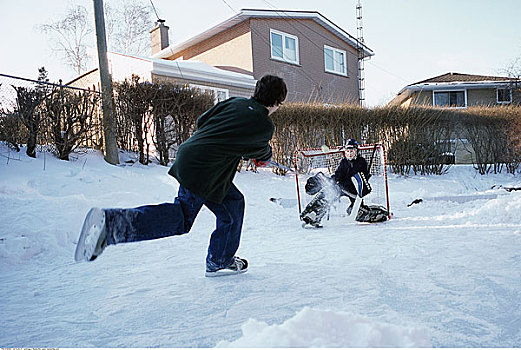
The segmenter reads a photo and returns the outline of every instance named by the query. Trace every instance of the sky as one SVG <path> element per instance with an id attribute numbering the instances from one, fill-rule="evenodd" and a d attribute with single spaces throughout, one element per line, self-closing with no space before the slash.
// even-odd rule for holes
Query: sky
<path id="1" fill-rule="evenodd" d="M 366 45 L 374 51 L 375 55 L 365 63 L 366 91 L 366 103 L 370 108 L 388 103 L 404 86 L 429 78 L 450 72 L 485 75 L 505 75 L 504 70 L 521 55 L 521 22 L 518 17 L 521 12 L 521 0 L 362 0 L 363 30 Z M 36 79 L 38 67 L 45 66 L 51 80 L 68 80 L 76 76 L 52 50 L 47 37 L 38 30 L 37 25 L 54 22 L 64 17 L 68 8 L 80 3 L 92 12 L 93 2 L 89 0 L 26 0 L 20 1 L 0 0 L 0 49 L 0 73 Z M 249 8 L 291 10 L 315 10 L 356 38 L 356 0 L 245 0 L 201 0 L 191 1 L 169 0 L 152 0 L 158 14 L 170 28 L 170 43 L 176 45 L 200 33 L 229 18 L 242 9 Z M 118 0 L 104 0 L 113 3 Z"/>

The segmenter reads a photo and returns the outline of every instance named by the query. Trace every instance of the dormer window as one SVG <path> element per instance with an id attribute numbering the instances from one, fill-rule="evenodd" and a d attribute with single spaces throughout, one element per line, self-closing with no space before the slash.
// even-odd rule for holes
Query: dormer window
<path id="1" fill-rule="evenodd" d="M 273 59 L 291 63 L 295 64 L 299 64 L 298 37 L 285 33 L 271 29 L 270 30 L 271 52 L 271 58 Z"/>

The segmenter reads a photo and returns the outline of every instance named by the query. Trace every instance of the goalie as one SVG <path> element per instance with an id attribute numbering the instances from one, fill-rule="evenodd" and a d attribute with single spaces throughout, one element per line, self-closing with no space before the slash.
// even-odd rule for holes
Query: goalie
<path id="1" fill-rule="evenodd" d="M 368 181 L 371 176 L 367 162 L 365 158 L 358 154 L 358 142 L 353 139 L 349 139 L 344 146 L 345 152 L 345 156 L 341 161 L 334 174 L 329 178 L 321 172 L 314 176 L 308 179 L 305 188 L 307 193 L 314 196 L 301 214 L 301 218 L 305 223 L 319 228 L 321 220 L 328 211 L 331 204 L 342 196 L 348 197 L 351 203 L 347 210 L 347 215 L 356 215 L 356 221 L 367 222 L 378 222 L 387 220 L 388 214 L 387 210 L 379 206 L 367 206 L 361 203 L 358 212 L 352 213 L 357 197 L 361 198 L 367 195 L 372 191 Z"/>

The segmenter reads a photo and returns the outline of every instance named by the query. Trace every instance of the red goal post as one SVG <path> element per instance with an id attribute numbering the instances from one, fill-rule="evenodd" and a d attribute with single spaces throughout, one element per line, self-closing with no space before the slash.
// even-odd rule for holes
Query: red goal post
<path id="1" fill-rule="evenodd" d="M 331 148 L 323 147 L 323 149 L 318 148 L 308 149 L 296 150 L 294 154 L 294 161 L 297 195 L 299 213 L 301 213 L 305 205 L 310 201 L 312 197 L 306 194 L 304 188 L 306 182 L 309 177 L 321 172 L 329 176 L 333 175 L 340 162 L 345 155 L 345 150 L 343 146 L 337 146 Z M 371 177 L 369 181 L 372 189 L 371 193 L 364 197 L 364 203 L 368 205 L 378 205 L 384 207 L 390 214 L 387 178 L 387 168 L 385 147 L 381 144 L 363 144 L 358 147 L 359 154 L 365 158 L 370 168 Z"/>

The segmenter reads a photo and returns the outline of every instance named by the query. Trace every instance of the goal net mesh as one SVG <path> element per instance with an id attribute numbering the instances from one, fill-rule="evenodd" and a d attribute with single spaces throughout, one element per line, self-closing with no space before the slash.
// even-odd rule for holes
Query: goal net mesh
<path id="1" fill-rule="evenodd" d="M 344 156 L 344 150 L 342 146 L 338 146 L 327 149 L 305 149 L 296 151 L 294 157 L 294 161 L 296 172 L 297 192 L 297 196 L 299 204 L 300 213 L 313 197 L 305 193 L 305 185 L 308 178 L 320 172 L 329 176 L 333 175 L 340 162 Z M 374 145 L 360 145 L 358 149 L 358 153 L 365 158 L 368 164 L 371 164 L 370 171 L 371 176 L 369 182 L 372 189 L 371 193 L 364 197 L 364 203 L 368 205 L 377 205 L 382 206 L 389 211 L 388 191 L 387 182 L 387 172 L 385 150 L 382 144 Z"/>

